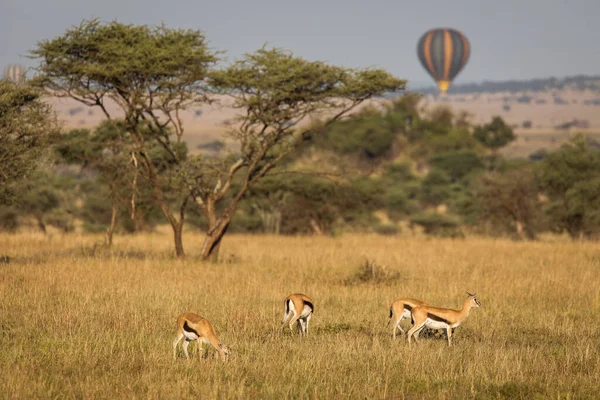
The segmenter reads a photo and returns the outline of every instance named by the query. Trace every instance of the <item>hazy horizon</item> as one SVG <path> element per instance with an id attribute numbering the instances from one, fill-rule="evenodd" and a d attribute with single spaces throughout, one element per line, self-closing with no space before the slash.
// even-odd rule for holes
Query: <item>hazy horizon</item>
<path id="1" fill-rule="evenodd" d="M 570 2 L 557 0 L 534 0 L 524 3 L 515 0 L 482 4 L 473 0 L 466 0 L 450 3 L 439 0 L 416 4 L 405 1 L 371 1 L 367 3 L 354 0 L 330 2 L 308 0 L 300 4 L 285 4 L 268 0 L 256 0 L 252 3 L 231 1 L 213 2 L 184 0 L 169 2 L 159 2 L 155 0 L 106 0 L 101 3 L 72 0 L 4 0 L 0 17 L 0 33 L 4 38 L 0 51 L 0 66 L 17 63 L 31 67 L 37 62 L 24 57 L 40 40 L 56 37 L 84 19 L 99 18 L 106 21 L 115 19 L 121 22 L 153 25 L 163 23 L 169 27 L 202 29 L 213 48 L 225 51 L 229 61 L 265 45 L 285 48 L 310 60 L 321 60 L 348 67 L 383 67 L 399 77 L 408 79 L 412 88 L 433 86 L 432 80 L 421 66 L 416 55 L 416 43 L 423 33 L 433 27 L 451 27 L 462 31 L 470 40 L 472 51 L 469 62 L 454 83 L 515 80 L 580 75 L 598 75 L 600 71 L 600 49 L 595 42 L 600 35 L 600 28 L 595 20 L 600 13 L 600 2 L 584 0 Z"/>

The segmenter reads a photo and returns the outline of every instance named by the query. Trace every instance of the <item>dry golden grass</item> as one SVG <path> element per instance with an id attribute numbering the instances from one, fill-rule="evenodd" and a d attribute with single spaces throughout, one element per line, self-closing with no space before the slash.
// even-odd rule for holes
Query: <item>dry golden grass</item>
<path id="1" fill-rule="evenodd" d="M 31 235 L 0 236 L 0 253 L 12 256 L 10 264 L 0 264 L 0 393 L 6 398 L 387 398 L 597 398 L 600 366 L 600 251 L 597 244 L 562 242 L 517 243 L 503 240 L 473 239 L 452 241 L 368 236 L 344 236 L 340 238 L 303 238 L 228 236 L 224 243 L 224 264 L 201 264 L 192 252 L 202 237 L 188 233 L 186 243 L 191 255 L 185 263 L 172 259 L 170 237 L 157 234 L 134 237 L 118 237 L 113 252 L 90 252 L 96 236 L 47 237 Z M 422 339 L 418 346 L 409 348 L 404 340 L 391 341 L 391 329 L 387 328 L 389 302 L 400 296 L 418 297 L 438 306 L 458 307 L 468 291 L 476 291 L 482 304 L 456 332 L 450 349 L 444 339 Z M 175 333 L 175 318 L 183 311 L 194 311 L 213 322 L 223 343 L 234 348 L 227 364 L 211 359 L 171 360 L 171 346 Z M 278 331 L 286 294 L 302 290 L 315 299 L 315 313 L 308 338 Z M 343 284 L 356 272 L 366 256 L 400 274 L 393 284 Z"/>

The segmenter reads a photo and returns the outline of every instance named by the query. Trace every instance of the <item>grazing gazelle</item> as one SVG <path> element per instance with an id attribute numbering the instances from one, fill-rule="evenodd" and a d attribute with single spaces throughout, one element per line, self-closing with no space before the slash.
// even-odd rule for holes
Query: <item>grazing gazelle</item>
<path id="1" fill-rule="evenodd" d="M 426 305 L 426 303 L 422 301 L 414 299 L 408 298 L 401 298 L 396 300 L 391 304 L 388 325 L 392 321 L 393 329 L 393 339 L 395 339 L 397 330 L 401 330 L 400 331 L 403 336 L 405 332 L 400 325 L 400 324 L 403 319 L 411 319 L 411 310 L 415 307 L 423 305 Z"/>
<path id="2" fill-rule="evenodd" d="M 284 301 L 285 309 L 281 328 L 284 329 L 287 322 L 289 322 L 290 331 L 297 320 L 300 327 L 301 334 L 308 334 L 309 323 L 314 310 L 314 304 L 311 298 L 303 294 L 297 293 L 288 296 Z"/>
<path id="3" fill-rule="evenodd" d="M 411 335 L 417 342 L 419 333 L 426 327 L 433 329 L 445 329 L 449 346 L 451 346 L 452 330 L 457 327 L 466 320 L 472 308 L 480 307 L 480 302 L 476 299 L 476 295 L 468 293 L 468 297 L 465 301 L 461 310 L 448 309 L 432 307 L 425 305 L 414 307 L 412 311 L 413 326 L 408 332 L 408 343 L 411 344 Z"/>
<path id="4" fill-rule="evenodd" d="M 202 344 L 210 344 L 216 349 L 217 353 L 222 359 L 226 359 L 229 355 L 229 349 L 221 344 L 216 335 L 214 327 L 209 321 L 202 317 L 192 313 L 187 312 L 180 315 L 177 319 L 177 336 L 173 344 L 173 358 L 176 359 L 176 349 L 179 342 L 184 338 L 183 348 L 185 356 L 189 359 L 189 356 L 187 348 L 190 342 L 196 340 L 198 341 L 198 355 L 201 356 Z"/>

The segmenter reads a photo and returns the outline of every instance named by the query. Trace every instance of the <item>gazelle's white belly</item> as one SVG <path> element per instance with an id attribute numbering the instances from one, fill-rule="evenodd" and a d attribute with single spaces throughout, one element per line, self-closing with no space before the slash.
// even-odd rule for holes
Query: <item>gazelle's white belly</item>
<path id="1" fill-rule="evenodd" d="M 186 340 L 191 341 L 198 340 L 199 337 L 193 332 L 187 331 L 184 328 L 183 333 L 183 334 L 186 339 Z"/>
<path id="2" fill-rule="evenodd" d="M 449 324 L 442 321 L 438 321 L 427 318 L 425 325 L 425 327 L 432 329 L 447 329 L 448 327 L 453 328 L 457 328 L 460 324 L 461 323 L 457 323 L 449 325 Z"/>
<path id="3" fill-rule="evenodd" d="M 304 305 L 304 307 L 300 316 L 300 318 L 305 318 L 309 316 L 312 312 L 312 310 L 308 305 Z"/>
<path id="4" fill-rule="evenodd" d="M 441 321 L 436 321 L 429 318 L 426 321 L 425 325 L 427 328 L 434 329 L 446 329 L 450 326 L 446 323 Z"/>

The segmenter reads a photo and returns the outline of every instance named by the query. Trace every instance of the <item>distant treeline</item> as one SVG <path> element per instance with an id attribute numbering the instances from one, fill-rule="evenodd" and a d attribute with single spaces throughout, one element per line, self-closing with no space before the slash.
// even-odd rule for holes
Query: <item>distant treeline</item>
<path id="1" fill-rule="evenodd" d="M 526 80 L 486 81 L 479 83 L 467 83 L 452 85 L 448 91 L 449 94 L 497 93 L 500 92 L 520 92 L 529 91 L 538 92 L 567 89 L 580 90 L 590 90 L 596 92 L 600 92 L 600 75 L 589 76 L 587 75 L 577 75 L 572 77 L 558 78 L 554 77 Z M 425 94 L 437 94 L 439 89 L 432 87 L 431 88 L 415 89 L 414 92 Z"/>

